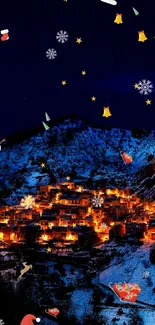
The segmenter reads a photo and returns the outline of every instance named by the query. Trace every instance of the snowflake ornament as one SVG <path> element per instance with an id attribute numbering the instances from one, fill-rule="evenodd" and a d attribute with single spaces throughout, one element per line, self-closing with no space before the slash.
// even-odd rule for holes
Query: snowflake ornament
<path id="1" fill-rule="evenodd" d="M 46 57 L 51 60 L 51 59 L 55 59 L 57 56 L 57 51 L 54 49 L 48 49 L 46 52 Z"/>
<path id="2" fill-rule="evenodd" d="M 67 32 L 66 31 L 62 31 L 62 30 L 58 32 L 57 33 L 56 38 L 59 43 L 64 43 L 68 41 L 69 36 Z"/>
<path id="3" fill-rule="evenodd" d="M 92 203 L 94 207 L 101 207 L 103 203 L 103 199 L 104 198 L 100 197 L 100 195 L 95 195 L 93 199 L 92 198 Z"/>
<path id="4" fill-rule="evenodd" d="M 25 196 L 25 197 L 21 199 L 20 205 L 26 209 L 32 209 L 35 203 L 35 199 L 30 195 L 29 195 Z"/>
<path id="5" fill-rule="evenodd" d="M 107 224 L 103 222 L 104 223 L 101 223 L 100 227 L 102 230 L 106 230 L 108 226 L 107 225 Z"/>
<path id="6" fill-rule="evenodd" d="M 1 318 L 0 320 L 0 325 L 4 325 L 5 324 L 3 320 Z"/>
<path id="7" fill-rule="evenodd" d="M 143 278 L 145 278 L 145 279 L 149 277 L 150 273 L 148 271 L 144 271 L 143 274 Z"/>
<path id="8" fill-rule="evenodd" d="M 143 80 L 138 83 L 138 87 L 139 93 L 143 95 L 147 95 L 153 91 L 152 88 L 153 90 L 153 86 L 150 80 L 145 80 L 145 79 Z"/>

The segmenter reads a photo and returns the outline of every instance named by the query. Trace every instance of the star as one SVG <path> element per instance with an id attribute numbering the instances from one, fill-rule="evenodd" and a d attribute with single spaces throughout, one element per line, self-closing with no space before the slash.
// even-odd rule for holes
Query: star
<path id="1" fill-rule="evenodd" d="M 151 105 L 151 100 L 147 99 L 149 100 L 146 100 L 146 104 L 149 105 Z"/>
<path id="2" fill-rule="evenodd" d="M 86 71 L 82 71 L 82 75 L 86 75 Z"/>
<path id="3" fill-rule="evenodd" d="M 70 180 L 70 177 L 68 176 L 67 175 L 66 180 Z"/>
<path id="4" fill-rule="evenodd" d="M 79 43 L 83 43 L 82 42 L 81 38 L 76 38 L 76 43 L 81 44 Z"/>
<path id="5" fill-rule="evenodd" d="M 66 80 L 63 80 L 61 83 L 63 86 L 67 84 Z"/>
<path id="6" fill-rule="evenodd" d="M 47 252 L 51 252 L 51 248 L 49 246 L 47 249 Z"/>
<path id="7" fill-rule="evenodd" d="M 140 86 L 136 83 L 134 86 L 135 89 L 138 89 L 139 87 Z"/>
<path id="8" fill-rule="evenodd" d="M 67 2 L 67 0 L 63 0 L 66 2 Z"/>
<path id="9" fill-rule="evenodd" d="M 96 97 L 93 96 L 91 99 L 92 101 L 96 101 Z"/>
<path id="10" fill-rule="evenodd" d="M 46 166 L 45 165 L 43 162 L 41 165 L 42 168 Z"/>

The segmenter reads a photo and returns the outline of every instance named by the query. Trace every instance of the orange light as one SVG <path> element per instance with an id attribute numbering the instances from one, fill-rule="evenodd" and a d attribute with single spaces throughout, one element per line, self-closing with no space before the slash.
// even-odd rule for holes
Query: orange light
<path id="1" fill-rule="evenodd" d="M 70 240 L 74 241 L 75 239 L 76 238 L 72 235 L 70 234 L 66 236 L 66 240 Z"/>
<path id="2" fill-rule="evenodd" d="M 55 225 L 53 223 L 49 223 L 49 228 L 51 228 Z"/>
<path id="3" fill-rule="evenodd" d="M 0 232 L 0 240 L 3 240 L 4 238 L 4 233 L 2 232 Z"/>
<path id="4" fill-rule="evenodd" d="M 15 233 L 11 233 L 10 236 L 10 240 L 14 240 L 15 236 Z"/>
<path id="5" fill-rule="evenodd" d="M 48 240 L 48 236 L 44 234 L 43 236 L 42 234 L 42 238 L 45 242 L 46 241 Z"/>

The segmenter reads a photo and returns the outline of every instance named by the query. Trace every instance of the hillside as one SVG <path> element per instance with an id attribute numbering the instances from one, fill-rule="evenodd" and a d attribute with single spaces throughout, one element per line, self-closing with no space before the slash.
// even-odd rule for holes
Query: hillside
<path id="1" fill-rule="evenodd" d="M 150 259 L 149 261 L 150 249 L 155 245 L 152 243 L 144 242 L 141 247 L 127 245 L 118 247 L 111 242 L 111 247 L 112 248 L 108 247 L 109 250 L 115 247 L 117 251 L 117 257 L 110 263 L 112 264 L 100 274 L 100 283 L 106 285 L 108 288 L 110 282 L 112 286 L 115 282 L 118 283 L 135 283 L 139 285 L 141 289 L 141 291 L 138 296 L 137 301 L 139 303 L 141 302 L 155 306 L 155 301 L 154 286 L 155 284 L 154 279 L 155 271 L 154 264 L 151 264 Z M 146 305 L 144 309 L 138 309 L 139 314 L 144 322 L 136 324 L 145 324 L 149 325 L 153 324 L 153 321 L 155 316 L 155 312 L 154 308 L 150 309 Z M 111 314 L 111 310 L 107 310 L 105 314 L 109 320 L 108 325 L 112 324 L 112 318 L 117 316 L 116 310 L 115 308 Z M 126 321 L 128 325 L 128 309 L 124 309 L 124 314 L 116 324 L 119 325 L 123 324 L 123 321 Z M 114 294 L 114 302 L 117 303 L 121 300 Z M 143 275 L 146 273 L 146 277 Z M 115 278 L 113 277 L 115 273 Z"/>
<path id="2" fill-rule="evenodd" d="M 74 121 L 67 120 L 58 125 L 52 126 L 50 130 L 38 134 L 22 142 L 9 147 L 3 146 L 0 155 L 0 186 L 1 200 L 4 196 L 8 198 L 7 202 L 15 203 L 20 202 L 18 198 L 28 193 L 36 193 L 37 187 L 40 185 L 48 184 L 56 179 L 59 180 L 69 175 L 73 179 L 80 179 L 98 181 L 107 186 L 127 187 L 128 186 L 134 190 L 141 192 L 141 187 L 145 187 L 142 192 L 147 192 L 147 181 L 145 185 L 141 182 L 148 177 L 152 179 L 154 178 L 153 158 L 149 163 L 148 156 L 155 153 L 155 137 L 154 132 L 138 135 L 129 130 L 114 129 L 104 130 L 95 128 L 85 124 L 80 121 Z M 120 155 L 121 149 L 133 157 L 133 163 L 125 166 Z M 45 167 L 40 167 L 43 162 Z M 155 185 L 152 181 L 152 187 Z"/>

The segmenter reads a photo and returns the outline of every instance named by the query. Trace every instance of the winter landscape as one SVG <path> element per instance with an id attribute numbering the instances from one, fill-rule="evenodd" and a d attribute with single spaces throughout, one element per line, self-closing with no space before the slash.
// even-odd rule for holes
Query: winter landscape
<path id="1" fill-rule="evenodd" d="M 35 134 L 22 140 L 19 138 L 12 144 L 7 141 L 3 144 L 0 157 L 0 284 L 2 299 L 0 311 L 0 319 L 6 324 L 19 325 L 23 317 L 27 314 L 35 314 L 42 324 L 106 325 L 153 325 L 155 317 L 155 185 L 155 132 L 139 129 L 130 130 L 109 128 L 105 129 L 97 128 L 81 121 L 69 119 L 51 126 L 49 130 Z"/>

